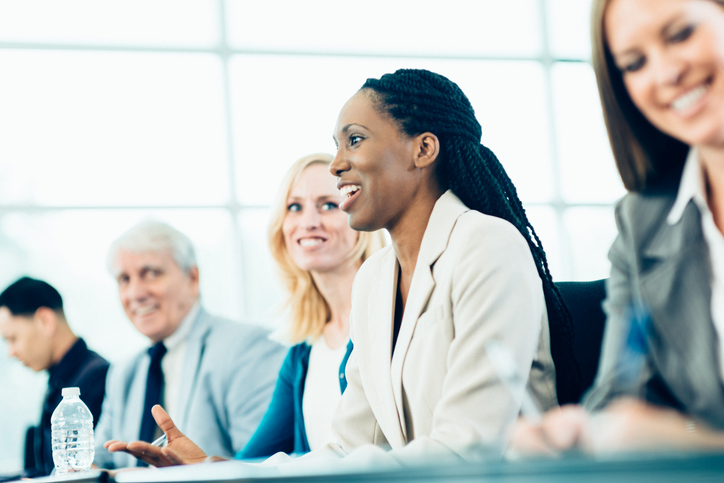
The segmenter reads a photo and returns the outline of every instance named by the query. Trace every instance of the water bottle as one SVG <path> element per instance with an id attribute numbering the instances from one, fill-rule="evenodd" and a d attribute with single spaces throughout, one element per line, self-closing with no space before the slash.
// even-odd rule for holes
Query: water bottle
<path id="1" fill-rule="evenodd" d="M 85 471 L 90 469 L 94 456 L 93 417 L 90 411 L 80 398 L 80 389 L 76 387 L 62 388 L 63 399 L 53 412 L 51 419 L 52 447 L 52 453 L 56 474 Z"/>

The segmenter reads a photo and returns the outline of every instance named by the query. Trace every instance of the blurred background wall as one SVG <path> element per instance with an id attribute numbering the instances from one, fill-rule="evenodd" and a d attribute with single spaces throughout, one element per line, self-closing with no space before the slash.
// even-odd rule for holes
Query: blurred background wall
<path id="1" fill-rule="evenodd" d="M 112 363 L 147 345 L 132 328 L 119 304 L 114 281 L 104 270 L 108 243 L 133 224 L 148 217 L 167 221 L 191 237 L 198 250 L 203 304 L 212 312 L 274 328 L 284 321 L 278 309 L 281 295 L 264 241 L 269 205 L 288 166 L 301 155 L 321 151 L 334 152 L 332 133 L 340 107 L 367 79 L 404 67 L 426 68 L 450 77 L 468 94 L 483 128 L 483 142 L 497 154 L 513 180 L 549 256 L 552 273 L 557 280 L 586 280 L 608 276 L 607 250 L 615 235 L 612 205 L 624 192 L 616 173 L 603 126 L 593 73 L 589 64 L 589 0 L 366 0 L 360 3 L 331 0 L 0 0 L 0 290 L 23 274 L 45 279 L 61 291 L 72 328 Z M 26 426 L 38 421 L 47 375 L 34 373 L 7 357 L 6 345 L 0 342 L 0 473 L 22 468 L 22 440 Z"/>

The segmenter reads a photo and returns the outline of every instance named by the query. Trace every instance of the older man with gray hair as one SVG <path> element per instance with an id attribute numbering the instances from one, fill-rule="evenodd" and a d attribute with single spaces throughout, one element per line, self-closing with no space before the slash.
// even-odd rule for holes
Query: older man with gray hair
<path id="1" fill-rule="evenodd" d="M 199 272 L 192 244 L 186 236 L 167 224 L 149 220 L 133 227 L 114 242 L 109 250 L 108 267 L 118 284 L 120 300 L 126 314 L 136 329 L 150 340 L 152 346 L 123 363 L 112 365 L 107 380 L 101 418 L 96 429 L 96 446 L 95 463 L 102 468 L 116 468 L 135 465 L 136 459 L 125 453 L 109 453 L 102 445 L 113 439 L 151 441 L 161 434 L 149 410 L 156 404 L 162 404 L 183 431 L 208 453 L 231 457 L 246 444 L 267 409 L 285 352 L 284 348 L 268 339 L 268 333 L 259 327 L 234 322 L 214 316 L 205 311 L 199 300 Z"/>

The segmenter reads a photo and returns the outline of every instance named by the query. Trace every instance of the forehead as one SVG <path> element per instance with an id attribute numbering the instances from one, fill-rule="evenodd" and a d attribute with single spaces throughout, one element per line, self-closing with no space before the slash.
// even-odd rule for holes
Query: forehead
<path id="1" fill-rule="evenodd" d="M 384 122 L 390 124 L 377 110 L 370 94 L 364 90 L 359 91 L 348 100 L 342 108 L 338 117 L 337 125 L 335 129 L 335 134 L 338 135 L 350 124 L 359 124 L 369 128 L 379 122 Z"/>
<path id="2" fill-rule="evenodd" d="M 685 7 L 694 0 L 611 0 L 605 13 L 605 25 L 606 37 L 613 53 L 634 47 L 636 43 L 653 35 L 657 36 L 666 25 L 684 13 Z"/>
<path id="3" fill-rule="evenodd" d="M 309 197 L 314 198 L 330 196 L 339 196 L 339 192 L 336 188 L 336 182 L 334 177 L 329 173 L 327 164 L 315 163 L 308 166 L 300 173 L 289 194 L 289 198 L 304 198 Z"/>
<path id="4" fill-rule="evenodd" d="M 125 250 L 119 250 L 116 260 L 115 266 L 118 273 L 129 273 L 136 272 L 148 267 L 154 267 L 165 268 L 177 266 L 171 254 L 170 250 L 166 250 L 151 252 L 136 253 Z"/>
<path id="5" fill-rule="evenodd" d="M 3 306 L 4 307 L 0 307 L 0 334 L 4 335 L 10 331 L 19 327 L 19 324 L 24 324 L 28 322 L 28 318 L 20 315 L 14 316 L 7 307 Z"/>

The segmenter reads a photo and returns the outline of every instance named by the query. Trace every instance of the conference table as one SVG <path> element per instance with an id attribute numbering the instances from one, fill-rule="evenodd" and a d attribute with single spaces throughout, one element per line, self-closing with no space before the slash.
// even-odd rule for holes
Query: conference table
<path id="1" fill-rule="evenodd" d="M 724 482 L 724 453 L 684 453 L 648 454 L 638 453 L 594 458 L 586 455 L 568 455 L 556 458 L 534 459 L 511 461 L 484 461 L 476 463 L 441 464 L 427 464 L 398 468 L 359 468 L 345 469 L 339 466 L 331 470 L 316 471 L 308 469 L 298 474 L 280 474 L 272 468 L 256 468 L 237 461 L 202 464 L 158 469 L 154 468 L 120 472 L 112 475 L 101 471 L 33 479 L 37 482 L 112 483 L 152 483 L 178 481 L 186 482 L 215 483 L 253 482 L 258 483 L 322 483 L 341 482 L 345 483 L 474 482 L 504 482 L 508 483 L 551 482 L 561 483 L 572 482 L 609 482 L 619 483 L 633 481 L 640 483 L 692 482 L 709 481 Z"/>

